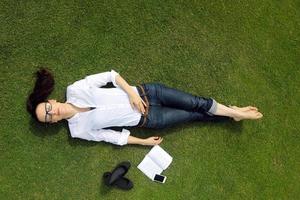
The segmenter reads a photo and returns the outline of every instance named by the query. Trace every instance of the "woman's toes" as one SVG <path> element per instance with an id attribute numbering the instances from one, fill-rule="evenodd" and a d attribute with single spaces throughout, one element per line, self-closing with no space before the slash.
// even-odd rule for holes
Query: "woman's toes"
<path id="1" fill-rule="evenodd" d="M 257 119 L 259 119 L 263 117 L 262 113 L 258 112 L 256 113 Z"/>
<path id="2" fill-rule="evenodd" d="M 258 111 L 258 108 L 251 106 L 248 107 L 252 110 L 254 110 Z"/>

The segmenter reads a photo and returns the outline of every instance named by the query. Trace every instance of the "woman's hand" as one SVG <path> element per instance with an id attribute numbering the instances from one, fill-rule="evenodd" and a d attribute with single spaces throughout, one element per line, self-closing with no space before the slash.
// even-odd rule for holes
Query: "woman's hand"
<path id="1" fill-rule="evenodd" d="M 150 137 L 143 140 L 143 145 L 151 145 L 151 146 L 160 144 L 163 140 L 163 139 L 162 137 L 154 136 L 155 137 Z"/>
<path id="2" fill-rule="evenodd" d="M 134 106 L 135 107 L 143 114 L 145 114 L 145 109 L 147 106 L 146 104 L 139 95 L 135 94 L 133 94 L 129 96 L 130 102 L 131 105 L 134 110 Z"/>
<path id="3" fill-rule="evenodd" d="M 115 77 L 116 81 L 117 85 L 118 85 L 128 94 L 131 105 L 133 110 L 135 106 L 143 115 L 145 112 L 145 107 L 147 107 L 146 103 L 144 102 L 140 96 L 136 93 L 135 92 L 129 84 L 119 75 L 118 75 Z"/>

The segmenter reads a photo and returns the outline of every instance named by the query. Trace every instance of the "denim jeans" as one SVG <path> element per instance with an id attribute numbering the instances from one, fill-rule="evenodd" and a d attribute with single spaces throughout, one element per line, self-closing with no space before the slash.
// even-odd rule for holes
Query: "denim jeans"
<path id="1" fill-rule="evenodd" d="M 217 121 L 225 119 L 229 119 L 227 117 L 215 116 L 214 114 L 217 108 L 217 104 L 215 100 L 211 98 L 207 98 L 193 95 L 173 88 L 171 88 L 159 83 L 152 83 L 148 84 L 143 84 L 140 86 L 144 89 L 144 94 L 140 94 L 143 92 L 137 87 L 141 97 L 145 102 L 145 95 L 149 103 L 148 110 L 148 114 L 142 117 L 138 125 L 139 127 L 143 122 L 144 118 L 146 118 L 143 127 L 148 128 L 155 128 L 157 129 L 169 127 L 177 124 L 182 123 L 194 121 Z"/>

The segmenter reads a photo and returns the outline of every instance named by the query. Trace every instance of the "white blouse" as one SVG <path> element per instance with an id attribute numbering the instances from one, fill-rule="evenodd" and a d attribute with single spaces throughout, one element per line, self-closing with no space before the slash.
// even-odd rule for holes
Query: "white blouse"
<path id="1" fill-rule="evenodd" d="M 119 145 L 123 145 L 127 144 L 128 136 L 130 135 L 130 131 L 123 128 L 121 132 L 102 128 L 122 126 L 136 126 L 141 118 L 141 113 L 136 108 L 132 109 L 127 93 L 117 85 L 115 79 L 118 73 L 113 70 L 111 71 L 88 76 L 84 79 L 78 81 L 67 87 L 66 97 L 67 95 L 67 102 L 81 108 L 95 107 L 95 109 L 88 111 L 75 114 L 72 118 L 68 119 L 68 123 L 70 131 L 72 137 L 77 138 L 94 141 L 104 141 Z M 105 85 L 111 81 L 116 88 L 99 88 Z M 134 91 L 138 94 L 137 87 L 132 87 Z"/>

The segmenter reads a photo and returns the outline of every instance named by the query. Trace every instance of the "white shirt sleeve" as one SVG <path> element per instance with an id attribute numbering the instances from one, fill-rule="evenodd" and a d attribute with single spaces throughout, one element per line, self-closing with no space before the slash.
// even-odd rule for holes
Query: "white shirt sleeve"
<path id="1" fill-rule="evenodd" d="M 93 86 L 100 87 L 105 85 L 109 82 L 112 82 L 115 87 L 119 87 L 118 86 L 116 82 L 116 76 L 119 75 L 116 71 L 112 70 L 109 72 L 105 72 L 92 75 L 85 77 L 85 79 L 88 85 Z"/>
<path id="2" fill-rule="evenodd" d="M 72 137 L 74 137 L 92 141 L 103 141 L 118 145 L 122 146 L 126 144 L 127 144 L 128 138 L 130 134 L 130 131 L 126 129 L 122 129 L 122 132 L 112 130 L 108 129 L 100 129 L 96 130 L 92 130 L 88 132 L 83 133 L 76 135 L 72 135 Z"/>

